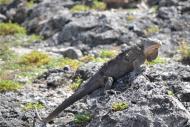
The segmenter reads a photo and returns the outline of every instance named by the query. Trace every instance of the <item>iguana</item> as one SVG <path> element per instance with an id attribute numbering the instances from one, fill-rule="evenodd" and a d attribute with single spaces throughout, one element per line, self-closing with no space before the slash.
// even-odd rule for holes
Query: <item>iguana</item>
<path id="1" fill-rule="evenodd" d="M 42 121 L 43 123 L 47 123 L 55 117 L 66 108 L 68 107 L 83 97 L 89 94 L 97 89 L 102 87 L 106 87 L 105 85 L 108 78 L 112 77 L 113 79 L 117 79 L 130 72 L 134 70 L 138 70 L 140 67 L 145 61 L 145 60 L 150 61 L 155 60 L 158 55 L 158 50 L 161 45 L 161 43 L 152 39 L 145 39 L 145 40 L 125 50 L 108 62 L 103 65 L 96 74 L 89 79 L 86 83 L 73 94 L 59 105 L 52 113 L 50 113 L 48 117 L 43 119 Z"/>

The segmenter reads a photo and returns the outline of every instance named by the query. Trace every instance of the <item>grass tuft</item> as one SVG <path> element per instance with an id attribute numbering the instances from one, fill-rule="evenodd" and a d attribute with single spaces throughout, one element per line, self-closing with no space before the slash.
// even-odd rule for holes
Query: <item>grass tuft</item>
<path id="1" fill-rule="evenodd" d="M 12 91 L 16 91 L 22 88 L 22 85 L 15 81 L 11 80 L 0 80 L 0 92 Z"/>
<path id="2" fill-rule="evenodd" d="M 23 108 L 23 111 L 27 111 L 37 109 L 43 109 L 45 107 L 42 103 L 38 102 L 34 103 L 30 102 L 28 103 L 26 103 Z"/>
<path id="3" fill-rule="evenodd" d="M 93 2 L 92 9 L 99 10 L 105 10 L 107 7 L 105 3 L 97 0 L 94 0 Z"/>
<path id="4" fill-rule="evenodd" d="M 144 62 L 148 65 L 162 64 L 166 64 L 167 62 L 165 58 L 161 57 L 158 56 L 155 60 L 149 62 L 149 61 Z"/>
<path id="5" fill-rule="evenodd" d="M 48 64 L 50 62 L 50 58 L 47 54 L 37 51 L 32 51 L 31 53 L 23 55 L 20 61 L 21 64 L 28 65 L 40 66 Z"/>
<path id="6" fill-rule="evenodd" d="M 15 23 L 0 23 L 0 36 L 10 35 L 21 34 L 26 34 L 26 29 L 23 27 Z"/>
<path id="7" fill-rule="evenodd" d="M 76 90 L 80 87 L 83 80 L 82 79 L 78 77 L 79 78 L 76 78 L 74 82 L 70 85 L 70 88 L 75 91 Z"/>

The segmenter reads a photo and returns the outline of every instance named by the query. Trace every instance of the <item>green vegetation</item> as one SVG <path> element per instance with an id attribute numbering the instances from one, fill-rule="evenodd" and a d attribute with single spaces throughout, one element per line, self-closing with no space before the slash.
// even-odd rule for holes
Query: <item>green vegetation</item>
<path id="1" fill-rule="evenodd" d="M 88 122 L 92 119 L 92 115 L 89 113 L 78 113 L 80 114 L 76 114 L 74 119 L 74 123 L 77 124 L 83 124 Z"/>
<path id="2" fill-rule="evenodd" d="M 128 17 L 127 15 L 127 20 L 130 21 L 136 20 L 134 19 L 137 18 L 133 15 L 129 15 Z"/>
<path id="3" fill-rule="evenodd" d="M 77 90 L 80 86 L 83 80 L 81 78 L 77 77 L 74 82 L 70 85 L 70 88 L 73 90 Z"/>
<path id="4" fill-rule="evenodd" d="M 0 29 L 1 27 L 0 32 L 0 36 L 9 35 L 22 34 L 26 34 L 26 29 L 23 27 L 15 23 L 0 23 Z"/>
<path id="5" fill-rule="evenodd" d="M 105 10 L 107 8 L 105 3 L 97 0 L 94 0 L 93 2 L 92 9 L 99 10 Z"/>
<path id="6" fill-rule="evenodd" d="M 126 102 L 114 102 L 116 103 L 112 103 L 112 110 L 115 111 L 121 111 L 128 108 L 128 103 Z"/>
<path id="7" fill-rule="evenodd" d="M 61 67 L 68 65 L 73 69 L 76 70 L 81 64 L 82 63 L 78 60 L 76 60 L 68 58 L 64 58 L 60 59 L 60 65 L 58 66 L 63 66 Z"/>
<path id="8" fill-rule="evenodd" d="M 0 42 L 1 46 L 5 47 L 5 46 L 10 48 L 11 47 L 21 46 L 25 46 L 29 45 L 34 42 L 39 41 L 43 39 L 44 38 L 38 35 L 33 34 L 33 35 L 17 34 L 14 35 L 10 37 L 8 34 L 8 36 L 4 36 L 4 40 L 0 40 Z"/>
<path id="9" fill-rule="evenodd" d="M 0 5 L 4 4 L 8 4 L 12 2 L 12 0 L 0 0 Z"/>
<path id="10" fill-rule="evenodd" d="M 91 8 L 85 5 L 76 5 L 71 8 L 71 12 L 78 12 L 91 10 L 89 9 Z"/>
<path id="11" fill-rule="evenodd" d="M 158 5 L 154 5 L 156 6 L 152 6 L 150 9 L 150 12 L 155 13 L 158 11 Z"/>
<path id="12" fill-rule="evenodd" d="M 181 55 L 182 58 L 181 59 L 182 61 L 186 60 L 190 60 L 190 46 L 186 41 L 182 41 L 179 46 L 179 51 Z"/>
<path id="13" fill-rule="evenodd" d="M 171 96 L 175 96 L 174 95 L 173 91 L 169 90 L 167 91 L 167 95 Z"/>
<path id="14" fill-rule="evenodd" d="M 15 58 L 16 56 L 16 54 L 7 47 L 3 47 L 3 45 L 0 49 L 0 59 L 4 61 L 9 61 Z"/>
<path id="15" fill-rule="evenodd" d="M 31 103 L 26 103 L 23 108 L 23 111 L 27 111 L 37 109 L 43 109 L 45 107 L 42 103 L 38 102 L 34 103 L 30 102 Z"/>
<path id="16" fill-rule="evenodd" d="M 101 58 L 112 58 L 114 57 L 119 53 L 115 50 L 102 50 L 99 55 L 100 55 Z"/>
<path id="17" fill-rule="evenodd" d="M 92 55 L 87 55 L 81 58 L 80 59 L 81 62 L 87 63 L 93 61 L 95 61 L 96 58 Z"/>
<path id="18" fill-rule="evenodd" d="M 49 63 L 50 62 L 50 58 L 47 54 L 37 51 L 32 51 L 32 52 L 23 56 L 22 57 L 20 61 L 20 63 L 27 65 L 41 66 Z"/>
<path id="19" fill-rule="evenodd" d="M 26 81 L 27 83 L 31 83 L 31 81 L 44 72 L 48 69 L 57 68 L 62 68 L 67 65 L 71 67 L 72 70 L 76 70 L 77 68 L 83 64 L 91 61 L 94 62 L 105 62 L 107 61 L 116 55 L 116 51 L 102 50 L 98 56 L 96 57 L 89 55 L 85 56 L 79 60 L 66 58 L 60 58 L 48 56 L 47 54 L 39 51 L 33 51 L 29 53 L 25 54 L 21 56 L 17 55 L 13 50 L 6 46 L 2 46 L 0 49 L 0 58 L 2 61 L 0 68 L 0 80 L 6 80 L 25 79 L 22 81 Z M 73 91 L 80 87 L 82 80 L 83 79 L 77 78 L 70 87 Z"/>
<path id="20" fill-rule="evenodd" d="M 148 65 L 163 64 L 166 64 L 167 62 L 165 58 L 158 56 L 155 60 L 151 61 L 152 62 L 146 61 L 145 63 Z"/>
<path id="21" fill-rule="evenodd" d="M 156 25 L 152 25 L 148 27 L 144 30 L 145 35 L 150 35 L 156 33 L 160 31 L 159 27 Z"/>
<path id="22" fill-rule="evenodd" d="M 0 92 L 13 91 L 14 91 L 18 90 L 22 88 L 22 85 L 17 82 L 10 80 L 0 80 Z"/>
<path id="23" fill-rule="evenodd" d="M 106 4 L 103 2 L 97 0 L 93 0 L 93 3 L 91 7 L 86 5 L 80 4 L 74 6 L 70 9 L 72 13 L 73 12 L 78 12 L 92 10 L 105 10 L 106 8 Z"/>

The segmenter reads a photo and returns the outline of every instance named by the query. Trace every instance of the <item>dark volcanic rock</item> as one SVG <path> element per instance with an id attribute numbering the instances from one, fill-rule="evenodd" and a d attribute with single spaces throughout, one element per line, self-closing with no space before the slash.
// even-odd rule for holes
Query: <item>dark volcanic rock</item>
<path id="1" fill-rule="evenodd" d="M 61 53 L 64 57 L 67 57 L 73 59 L 78 59 L 83 56 L 82 52 L 78 49 L 71 47 L 69 48 L 68 48 L 64 51 Z"/>
<path id="2" fill-rule="evenodd" d="M 37 78 L 34 82 L 41 82 L 46 83 L 48 87 L 54 87 L 54 88 L 59 86 L 68 84 L 70 83 L 69 80 L 73 74 L 73 72 L 67 67 L 66 67 L 62 69 L 52 69 L 44 73 Z"/>
<path id="3" fill-rule="evenodd" d="M 68 12 L 68 9 L 63 5 L 65 5 L 67 1 L 57 0 L 52 1 L 46 0 L 40 3 L 35 7 L 28 12 L 28 16 L 24 23 L 23 24 L 28 30 L 30 32 L 34 32 L 42 35 L 47 38 L 51 36 L 62 29 L 63 26 L 68 22 L 69 22 L 70 12 Z"/>
<path id="4" fill-rule="evenodd" d="M 130 86 L 127 90 L 116 95 L 102 96 L 91 96 L 87 101 L 92 113 L 97 117 L 91 121 L 87 126 L 90 127 L 102 126 L 107 127 L 114 127 L 116 126 L 123 127 L 127 126 L 132 127 L 160 127 L 164 126 L 175 127 L 190 126 L 190 115 L 189 111 L 185 107 L 189 101 L 189 82 L 183 80 L 185 76 L 188 79 L 190 72 L 189 70 L 190 68 L 183 65 L 179 65 L 177 64 L 168 64 L 165 68 L 165 65 L 157 65 L 150 69 L 152 70 L 147 70 L 148 74 L 146 74 L 150 80 L 149 81 L 142 75 L 137 76 L 130 84 Z M 111 105 L 115 102 L 126 102 L 129 104 L 129 108 L 125 110 L 115 112 L 111 110 Z M 175 91 L 173 95 L 168 95 L 168 90 Z M 175 67 L 171 70 L 170 66 Z M 99 101 L 94 102 L 95 98 Z M 124 85 L 127 82 L 123 81 Z M 183 103 L 184 100 L 187 103 Z"/>

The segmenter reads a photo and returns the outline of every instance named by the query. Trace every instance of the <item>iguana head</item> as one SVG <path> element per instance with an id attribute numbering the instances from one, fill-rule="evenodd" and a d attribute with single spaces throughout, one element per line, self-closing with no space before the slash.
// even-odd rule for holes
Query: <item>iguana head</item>
<path id="1" fill-rule="evenodd" d="M 158 40 L 154 39 L 146 39 L 144 40 L 143 41 L 144 52 L 145 58 L 148 60 L 146 61 L 151 61 L 156 59 L 158 55 L 158 49 L 160 48 L 161 44 L 162 43 Z"/>

